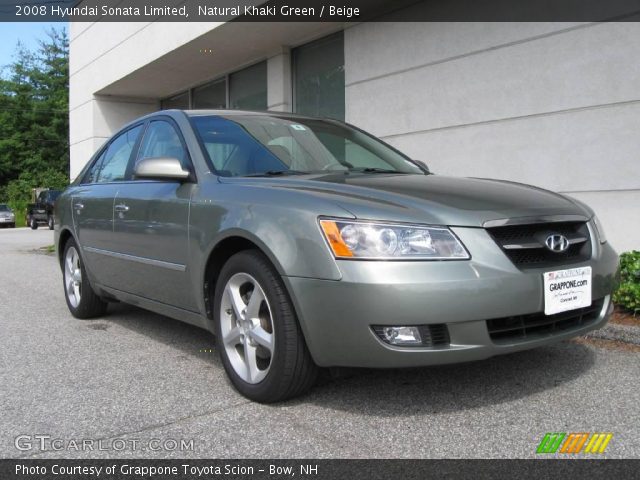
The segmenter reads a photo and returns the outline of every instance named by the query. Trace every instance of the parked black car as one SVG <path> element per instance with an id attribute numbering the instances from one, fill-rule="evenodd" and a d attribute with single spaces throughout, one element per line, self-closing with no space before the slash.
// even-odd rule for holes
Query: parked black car
<path id="1" fill-rule="evenodd" d="M 28 205 L 26 216 L 27 225 L 33 230 L 37 229 L 39 224 L 47 224 L 50 230 L 54 230 L 54 217 L 53 215 L 55 202 L 62 191 L 57 190 L 45 190 L 40 192 L 36 199 L 36 202 Z"/>

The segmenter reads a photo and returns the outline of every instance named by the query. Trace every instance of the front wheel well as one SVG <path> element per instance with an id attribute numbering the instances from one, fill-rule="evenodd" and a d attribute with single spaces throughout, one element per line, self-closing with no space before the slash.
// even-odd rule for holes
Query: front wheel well
<path id="1" fill-rule="evenodd" d="M 206 314 L 209 319 L 213 319 L 213 296 L 216 287 L 216 283 L 222 268 L 229 258 L 242 251 L 249 250 L 256 250 L 264 253 L 260 247 L 255 243 L 243 237 L 233 236 L 224 239 L 217 244 L 210 254 L 206 264 L 204 275 L 204 301 L 206 310 Z"/>

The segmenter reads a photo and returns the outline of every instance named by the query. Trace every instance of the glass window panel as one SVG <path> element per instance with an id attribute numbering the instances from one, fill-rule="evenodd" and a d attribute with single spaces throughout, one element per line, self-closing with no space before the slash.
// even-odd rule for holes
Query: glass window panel
<path id="1" fill-rule="evenodd" d="M 97 164 L 97 169 L 92 178 L 93 168 L 90 174 L 90 180 L 101 183 L 125 180 L 127 168 L 131 154 L 143 127 L 139 125 L 124 132 L 113 140 L 104 154 Z"/>
<path id="2" fill-rule="evenodd" d="M 267 110 L 267 65 L 265 61 L 260 63 L 234 73 L 229 76 L 229 87 L 230 109 L 255 110 Z"/>
<path id="3" fill-rule="evenodd" d="M 198 109 L 226 109 L 226 79 L 221 79 L 194 89 L 192 98 L 193 102 L 193 108 Z"/>
<path id="4" fill-rule="evenodd" d="M 161 101 L 161 109 L 165 110 L 168 109 L 189 109 L 189 95 L 188 91 L 187 91 Z"/>
<path id="5" fill-rule="evenodd" d="M 364 169 L 382 169 L 400 173 L 423 173 L 418 167 L 401 154 L 377 139 L 365 133 L 334 121 L 296 118 L 284 118 L 255 115 L 236 115 L 225 118 L 217 116 L 196 116 L 192 121 L 218 174 L 228 176 L 254 175 L 272 171 L 295 173 L 341 171 L 360 171 Z"/>
<path id="6" fill-rule="evenodd" d="M 157 158 L 161 157 L 176 158 L 180 160 L 183 166 L 187 166 L 187 155 L 180 138 L 174 127 L 169 123 L 165 121 L 152 121 L 149 126 L 143 140 L 138 157 L 138 161 L 147 158 Z"/>
<path id="7" fill-rule="evenodd" d="M 341 33 L 301 46 L 293 50 L 294 88 L 294 112 L 302 114 L 321 117 L 326 117 L 344 121 L 345 117 L 345 85 L 344 62 L 344 37 L 342 31 Z"/>
<path id="8" fill-rule="evenodd" d="M 106 149 L 99 157 L 92 166 L 86 174 L 84 178 L 82 183 L 95 183 L 97 180 L 99 171 L 105 156 Z"/>
<path id="9" fill-rule="evenodd" d="M 254 174 L 267 170 L 282 170 L 287 168 L 283 161 L 265 148 L 239 124 L 216 116 L 204 116 L 200 117 L 194 117 L 193 122 L 217 173 L 223 176 L 238 176 Z"/>

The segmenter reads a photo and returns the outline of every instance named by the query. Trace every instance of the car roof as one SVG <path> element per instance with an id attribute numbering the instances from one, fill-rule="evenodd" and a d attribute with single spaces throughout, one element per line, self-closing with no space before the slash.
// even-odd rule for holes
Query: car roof
<path id="1" fill-rule="evenodd" d="M 215 109 L 211 110 L 207 109 L 205 110 L 178 110 L 190 117 L 205 116 L 213 115 L 226 117 L 241 116 L 256 116 L 280 118 L 305 120 L 329 120 L 329 119 L 310 116 L 287 112 L 261 111 L 241 110 L 219 109 Z M 162 111 L 157 113 L 168 112 L 166 111 Z"/>
<path id="2" fill-rule="evenodd" d="M 136 124 L 153 119 L 157 117 L 168 116 L 176 119 L 179 117 L 221 116 L 222 117 L 247 116 L 266 117 L 276 118 L 288 120 L 296 120 L 300 121 L 307 120 L 320 120 L 338 123 L 344 123 L 337 120 L 329 118 L 324 118 L 302 115 L 289 112 L 256 111 L 244 110 L 216 109 L 190 110 L 172 109 L 155 111 L 140 117 L 126 124 L 117 131 L 114 136 Z"/>

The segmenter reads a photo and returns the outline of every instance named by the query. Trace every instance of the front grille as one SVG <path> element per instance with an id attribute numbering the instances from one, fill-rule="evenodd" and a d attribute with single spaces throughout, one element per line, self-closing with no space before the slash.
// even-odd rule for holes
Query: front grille
<path id="1" fill-rule="evenodd" d="M 420 347 L 431 347 L 448 346 L 450 343 L 450 339 L 448 329 L 446 324 L 432 324 L 428 325 L 421 325 L 417 326 L 421 336 L 422 341 L 422 345 L 414 345 Z M 380 339 L 384 341 L 384 335 L 383 331 L 386 326 L 372 326 L 373 330 Z"/>
<path id="2" fill-rule="evenodd" d="M 520 225 L 511 225 L 487 228 L 488 232 L 511 261 L 520 268 L 534 268 L 582 262 L 591 258 L 591 244 L 587 225 L 583 222 L 559 222 L 555 223 L 547 223 Z M 545 244 L 545 239 L 551 234 L 560 234 L 567 238 L 570 243 L 569 247 L 565 252 L 557 253 L 548 249 Z"/>
<path id="3" fill-rule="evenodd" d="M 596 321 L 603 307 L 604 298 L 593 302 L 591 306 L 547 316 L 542 313 L 523 315 L 487 320 L 487 326 L 490 337 L 494 343 L 511 343 L 515 341 L 524 341 L 565 332 L 586 326 Z"/>

